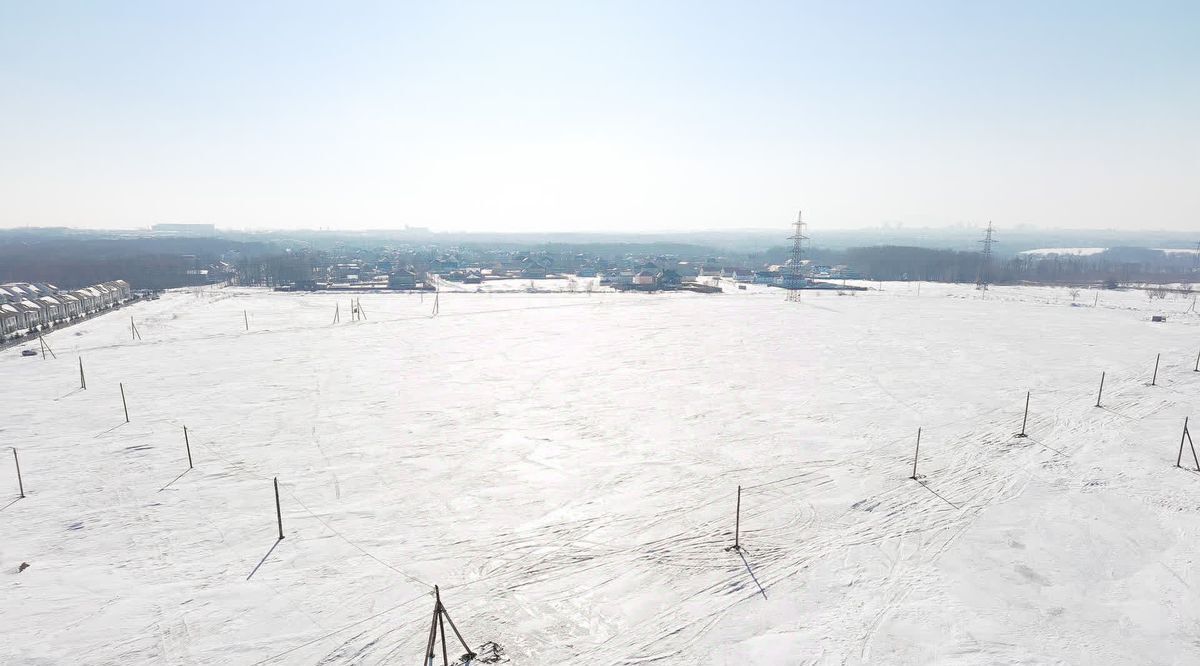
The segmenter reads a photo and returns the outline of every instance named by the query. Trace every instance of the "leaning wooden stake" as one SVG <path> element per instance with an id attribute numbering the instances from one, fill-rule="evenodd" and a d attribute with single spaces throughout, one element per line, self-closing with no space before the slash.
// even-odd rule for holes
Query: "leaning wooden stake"
<path id="1" fill-rule="evenodd" d="M 244 316 L 245 330 L 247 331 L 249 330 L 248 323 L 248 314 L 246 310 L 243 311 Z"/>
<path id="2" fill-rule="evenodd" d="M 1194 372 L 1200 372 L 1200 352 L 1198 352 L 1196 362 L 1194 369 Z"/>
<path id="3" fill-rule="evenodd" d="M 1192 452 L 1197 471 L 1200 471 L 1200 457 L 1197 456 L 1188 427 L 1188 417 L 1185 417 L 1185 420 L 1176 466 L 1181 468 L 1181 462 L 1183 450 L 1183 446 L 1185 439 L 1188 442 Z"/>
<path id="4" fill-rule="evenodd" d="M 81 357 L 79 357 L 79 365 L 80 375 L 81 389 L 86 390 L 86 381 Z"/>
<path id="5" fill-rule="evenodd" d="M 1025 430 L 1026 430 L 1027 420 L 1029 408 L 1030 397 L 1030 393 L 1031 392 L 1027 391 L 1027 396 L 1021 432 L 1016 435 L 1016 437 L 1023 438 L 1027 437 Z"/>
<path id="6" fill-rule="evenodd" d="M 275 499 L 277 511 L 278 536 L 279 540 L 285 539 L 282 528 L 282 520 L 277 477 L 274 477 L 274 483 Z"/>
<path id="7" fill-rule="evenodd" d="M 740 506 L 741 486 L 739 485 L 737 489 L 737 496 L 735 514 L 735 543 L 733 547 L 734 550 L 740 550 Z"/>
<path id="8" fill-rule="evenodd" d="M 913 467 L 912 475 L 910 478 L 917 481 L 917 464 L 919 453 L 919 447 L 921 436 L 922 429 L 919 426 L 916 442 L 916 446 L 914 454 Z"/>
<path id="9" fill-rule="evenodd" d="M 25 495 L 23 489 L 23 483 L 21 475 L 17 453 L 17 449 L 14 447 L 12 448 L 14 459 L 19 487 L 19 497 L 24 499 Z"/>
<path id="10" fill-rule="evenodd" d="M 1161 352 L 1156 357 L 1156 361 L 1152 378 L 1151 386 L 1156 386 L 1156 381 L 1159 364 L 1161 357 Z"/>
<path id="11" fill-rule="evenodd" d="M 123 388 L 123 383 L 119 383 L 120 388 L 123 406 L 125 417 L 125 422 L 128 423 L 130 422 L 126 400 Z"/>
<path id="12" fill-rule="evenodd" d="M 1098 395 L 1095 407 L 1101 407 L 1101 400 L 1104 384 L 1105 376 L 1106 372 L 1102 372 L 1102 376 Z"/>
<path id="13" fill-rule="evenodd" d="M 193 469 L 193 465 L 192 456 L 190 450 L 190 444 L 188 434 L 188 430 L 186 424 L 183 427 L 183 432 L 185 439 L 185 444 L 189 465 L 189 469 Z"/>

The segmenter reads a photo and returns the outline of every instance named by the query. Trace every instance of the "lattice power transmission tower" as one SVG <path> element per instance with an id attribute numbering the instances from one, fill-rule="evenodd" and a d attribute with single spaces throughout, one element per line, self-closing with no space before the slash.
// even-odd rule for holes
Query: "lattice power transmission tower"
<path id="1" fill-rule="evenodd" d="M 989 225 L 986 230 L 984 239 L 977 241 L 983 244 L 982 256 L 977 281 L 977 289 L 987 291 L 990 279 L 989 273 L 992 254 L 992 245 L 998 242 L 993 237 L 994 229 L 993 225 L 989 220 Z"/>
<path id="2" fill-rule="evenodd" d="M 799 211 L 794 225 L 793 234 L 789 237 L 793 242 L 789 269 L 785 277 L 785 282 L 784 286 L 787 291 L 787 301 L 799 302 L 801 298 L 801 291 L 805 284 L 802 262 L 803 252 L 803 242 L 809 238 L 803 233 L 806 226 L 802 219 L 802 211 Z"/>

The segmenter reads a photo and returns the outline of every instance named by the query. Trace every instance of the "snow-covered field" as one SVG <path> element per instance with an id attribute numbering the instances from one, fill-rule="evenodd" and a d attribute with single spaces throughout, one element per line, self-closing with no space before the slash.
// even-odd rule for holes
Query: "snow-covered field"
<path id="1" fill-rule="evenodd" d="M 804 294 L 804 303 L 786 303 L 780 290 L 758 287 L 723 294 L 441 294 L 435 318 L 430 295 L 363 295 L 367 321 L 349 322 L 348 297 L 340 297 L 342 322 L 331 324 L 337 296 L 226 289 L 176 292 L 48 336 L 58 360 L 0 355 L 0 664 L 416 664 L 424 650 L 435 585 L 467 642 L 502 644 L 513 664 L 992 664 L 1200 664 L 1200 474 L 1174 467 L 1184 416 L 1200 416 L 1200 318 L 1182 296 L 1151 302 L 1141 292 L 1081 294 L 1075 308 L 1066 289 L 994 287 L 986 296 L 966 286 L 871 283 L 872 292 Z M 732 551 L 736 486 L 742 485 L 741 552 Z M 18 447 L 27 497 L 19 499 L 9 446 Z M 272 482 L 278 475 L 285 539 L 278 542 Z M 1032 391 L 1028 439 L 1018 439 L 1026 391 Z M 923 428 L 917 481 L 909 480 L 917 427 Z M 196 468 L 187 471 L 182 426 L 187 425 Z M 1107 372 L 1102 408 L 1094 407 L 1101 372 Z M 130 341 L 128 315 L 135 316 L 143 340 Z M 118 383 L 128 397 L 130 422 L 125 425 Z M 81 355 L 88 389 L 78 390 Z M 1159 352 L 1157 387 L 1148 385 Z"/>

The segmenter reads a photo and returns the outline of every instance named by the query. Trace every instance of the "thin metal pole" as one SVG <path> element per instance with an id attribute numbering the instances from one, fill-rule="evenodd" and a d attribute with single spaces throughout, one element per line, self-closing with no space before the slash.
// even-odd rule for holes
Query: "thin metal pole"
<path id="1" fill-rule="evenodd" d="M 1196 362 L 1194 369 L 1194 372 L 1200 372 L 1200 352 L 1198 352 Z"/>
<path id="2" fill-rule="evenodd" d="M 1097 398 L 1096 407 L 1101 407 L 1101 398 L 1103 390 L 1105 377 L 1106 372 L 1102 372 L 1102 376 L 1100 384 L 1099 392 Z"/>
<path id="3" fill-rule="evenodd" d="M 734 550 L 740 550 L 740 506 L 741 486 L 739 485 L 737 489 L 737 499 L 735 517 L 735 539 Z"/>
<path id="4" fill-rule="evenodd" d="M 274 479 L 275 501 L 276 499 L 277 517 L 279 536 L 280 540 L 284 539 L 284 536 L 282 528 L 282 522 L 279 496 L 278 481 L 276 476 Z"/>
<path id="5" fill-rule="evenodd" d="M 913 468 L 911 479 L 916 480 L 917 478 L 917 462 L 919 454 L 919 447 L 921 436 L 922 428 L 918 427 L 918 433 L 916 443 L 916 448 L 914 453 Z"/>
<path id="6" fill-rule="evenodd" d="M 1029 407 L 1030 397 L 1030 393 L 1031 392 L 1027 391 L 1027 399 L 1025 405 L 1025 409 L 1021 432 L 1017 436 L 1022 438 L 1027 437 L 1025 430 L 1026 430 L 1027 420 Z"/>
<path id="7" fill-rule="evenodd" d="M 86 381 L 81 357 L 79 357 L 79 365 L 80 373 L 81 389 L 86 390 Z"/>
<path id="8" fill-rule="evenodd" d="M 17 453 L 17 450 L 14 446 L 12 449 L 14 457 L 14 462 L 16 466 L 16 470 L 18 479 L 19 487 L 20 498 L 24 498 L 25 496 L 23 489 L 23 483 L 21 475 Z"/>
<path id="9" fill-rule="evenodd" d="M 190 444 L 188 434 L 188 430 L 186 425 L 183 426 L 183 431 L 185 439 L 185 447 L 186 447 L 189 464 L 189 469 L 193 469 L 193 465 L 192 456 L 190 450 Z"/>
<path id="10" fill-rule="evenodd" d="M 123 405 L 125 416 L 125 421 L 126 423 L 130 422 L 126 400 L 123 388 L 123 383 L 119 383 Z"/>
<path id="11" fill-rule="evenodd" d="M 1156 361 L 1151 386 L 1155 386 L 1156 384 L 1157 373 L 1161 356 L 1160 352 L 1156 357 Z"/>
<path id="12" fill-rule="evenodd" d="M 246 310 L 244 310 L 243 313 L 244 314 L 245 330 L 248 331 L 248 315 Z"/>

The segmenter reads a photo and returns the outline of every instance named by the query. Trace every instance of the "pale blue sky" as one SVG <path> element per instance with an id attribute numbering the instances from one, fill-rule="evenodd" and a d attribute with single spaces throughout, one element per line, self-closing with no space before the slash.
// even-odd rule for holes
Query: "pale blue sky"
<path id="1" fill-rule="evenodd" d="M 1200 230 L 1200 2 L 744 2 L 347 3 L 255 2 L 70 3 L 0 0 L 0 226 L 51 225 L 130 228 L 165 221 L 211 222 L 223 227 L 397 228 L 406 224 L 444 230 L 672 230 L 786 226 L 801 206 L 815 228 L 848 228 L 900 222 L 913 226 L 995 221 L 997 225 Z"/>

